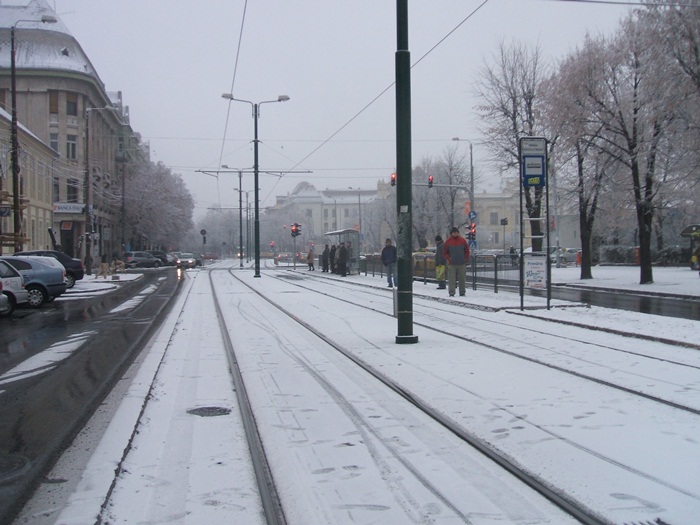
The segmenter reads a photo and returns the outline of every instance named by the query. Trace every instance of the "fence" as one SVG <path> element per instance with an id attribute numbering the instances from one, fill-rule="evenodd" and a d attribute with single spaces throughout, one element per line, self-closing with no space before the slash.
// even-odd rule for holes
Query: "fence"
<path id="1" fill-rule="evenodd" d="M 519 286 L 520 273 L 518 257 L 510 254 L 482 255 L 472 255 L 467 269 L 467 280 L 475 291 L 479 287 L 491 287 L 496 294 L 499 286 Z M 426 284 L 435 282 L 435 255 L 431 253 L 415 253 L 413 257 L 413 280 Z M 384 277 L 384 268 L 379 254 L 367 254 L 360 266 L 361 274 Z"/>

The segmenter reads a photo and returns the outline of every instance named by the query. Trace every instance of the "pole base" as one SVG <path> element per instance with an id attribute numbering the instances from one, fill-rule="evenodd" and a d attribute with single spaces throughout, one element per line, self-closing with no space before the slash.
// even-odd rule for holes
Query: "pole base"
<path id="1" fill-rule="evenodd" d="M 416 335 L 397 335 L 394 341 L 398 344 L 414 344 L 418 342 L 418 336 Z"/>

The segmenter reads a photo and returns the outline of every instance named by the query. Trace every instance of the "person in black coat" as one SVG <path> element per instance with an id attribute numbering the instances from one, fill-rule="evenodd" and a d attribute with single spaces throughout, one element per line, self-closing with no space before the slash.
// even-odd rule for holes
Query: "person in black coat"
<path id="1" fill-rule="evenodd" d="M 330 271 L 333 273 L 337 273 L 336 264 L 336 246 L 332 245 L 330 249 L 329 254 Z"/>
<path id="2" fill-rule="evenodd" d="M 347 267 L 349 256 L 348 250 L 344 242 L 341 242 L 339 247 L 337 251 L 337 273 L 343 277 L 347 276 Z"/>
<path id="3" fill-rule="evenodd" d="M 391 238 L 386 238 L 385 245 L 381 253 L 381 261 L 386 269 L 387 275 L 388 287 L 394 287 L 398 286 L 396 273 L 397 253 L 397 248 L 392 243 Z"/>
<path id="4" fill-rule="evenodd" d="M 326 244 L 323 251 L 322 250 L 321 258 L 322 268 L 322 272 L 328 272 L 329 270 L 329 263 L 330 253 L 329 246 L 330 245 Z"/>

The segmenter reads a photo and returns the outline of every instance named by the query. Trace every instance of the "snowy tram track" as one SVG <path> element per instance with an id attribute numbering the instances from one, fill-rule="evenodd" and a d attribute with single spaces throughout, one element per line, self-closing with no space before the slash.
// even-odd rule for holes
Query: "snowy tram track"
<path id="1" fill-rule="evenodd" d="M 670 358 L 669 348 L 676 352 L 678 348 L 656 341 L 645 342 L 646 352 L 639 351 L 640 341 L 634 333 L 628 337 L 595 331 L 595 326 L 562 333 L 541 319 L 534 320 L 508 319 L 501 315 L 493 320 L 493 313 L 468 308 L 458 312 L 438 300 L 417 295 L 414 307 L 415 325 L 458 338 L 464 341 L 582 378 L 696 415 L 700 415 L 700 353 L 692 347 L 675 358 Z M 367 296 L 370 303 L 349 301 L 345 296 L 337 299 L 387 315 L 387 309 L 377 309 L 377 289 L 361 288 L 360 293 Z M 293 282 L 298 286 L 320 293 L 328 293 L 326 289 L 321 291 L 300 282 Z M 359 288 L 349 283 L 340 283 L 344 289 Z M 461 333 L 454 329 L 456 325 L 466 327 Z M 622 358 L 610 359 L 613 354 L 624 354 Z M 504 327 L 515 329 L 509 333 Z M 638 372 L 638 368 L 652 373 Z"/>
<path id="2" fill-rule="evenodd" d="M 464 444 L 472 447 L 496 463 L 490 469 L 497 469 L 496 465 L 553 503 L 564 512 L 581 523 L 592 524 L 610 523 L 600 518 L 597 513 L 586 509 L 577 502 L 532 476 L 507 458 L 494 452 L 488 444 L 477 438 L 420 399 L 357 356 L 327 335 L 300 319 L 255 287 L 247 285 L 250 290 L 266 301 L 289 319 L 315 336 L 327 347 L 339 352 L 386 387 L 403 398 L 411 405 L 410 410 L 402 407 L 394 414 L 403 414 L 401 417 L 394 415 L 393 419 L 405 420 L 409 417 L 405 413 L 417 409 L 421 414 L 419 419 L 428 418 L 409 427 L 422 427 L 422 433 L 429 436 L 422 445 L 437 439 L 438 443 L 444 439 L 461 441 L 463 445 L 429 449 L 427 453 L 436 456 L 442 455 L 448 465 L 457 465 L 462 463 L 458 456 L 466 453 L 473 456 L 475 452 L 464 451 Z M 324 363 L 322 367 L 296 354 L 302 348 L 286 342 L 278 341 L 286 354 L 312 378 L 350 418 L 357 427 L 357 431 L 362 435 L 365 446 L 374 441 L 384 444 L 381 448 L 386 448 L 390 458 L 398 462 L 407 472 L 401 474 L 401 478 L 413 475 L 418 484 L 437 500 L 433 505 L 443 505 L 452 512 L 460 523 L 478 523 L 479 519 L 474 520 L 474 515 L 483 514 L 467 507 L 461 510 L 460 500 L 451 501 L 445 488 L 451 486 L 459 486 L 465 482 L 459 475 L 455 479 L 436 482 L 428 472 L 422 472 L 422 467 L 405 458 L 400 447 L 395 447 L 393 438 L 387 443 L 385 431 L 363 415 L 367 410 L 367 406 L 355 407 L 353 398 L 336 387 L 336 383 L 325 371 L 328 365 Z M 541 516 L 533 521 L 524 520 L 528 523 L 550 523 L 550 519 L 561 524 L 562 517 Z M 432 523 L 438 516 L 432 517 L 429 512 L 423 516 L 418 517 L 418 523 Z M 375 463 L 379 462 L 380 450 L 369 450 Z M 255 317 L 269 321 L 280 315 L 268 314 Z M 384 401 L 376 411 L 386 410 L 386 406 L 397 401 Z M 453 449 L 454 458 L 448 459 L 444 449 Z M 387 393 L 371 394 L 371 399 L 386 397 Z M 349 363 L 338 363 L 336 357 L 334 366 L 347 368 Z M 505 518 L 513 510 L 500 509 Z M 257 329 L 271 329 L 265 323 L 261 323 Z M 385 471 L 388 467 L 378 463 L 379 471 Z M 435 437 L 445 433 L 445 429 L 450 438 Z M 489 476 L 499 477 L 505 475 L 500 472 Z M 408 508 L 405 502 L 401 507 Z M 356 371 L 352 371 L 352 376 L 356 375 Z M 385 521 L 395 523 L 392 519 Z M 408 441 L 408 437 L 400 441 Z M 486 468 L 481 464 L 480 469 Z"/>
<path id="3" fill-rule="evenodd" d="M 697 403 L 698 367 L 687 367 L 686 375 L 677 380 L 673 378 L 681 367 L 665 366 L 657 376 L 652 374 L 655 364 L 635 361 L 607 364 L 611 375 L 618 377 L 608 385 L 603 381 L 587 379 L 587 375 L 523 358 L 512 351 L 542 353 L 516 326 L 503 326 L 503 334 L 514 345 L 508 352 L 494 352 L 487 342 L 464 338 L 468 324 L 480 321 L 483 315 L 495 316 L 500 322 L 509 317 L 506 312 L 475 312 L 456 305 L 450 312 L 448 304 L 435 334 L 421 333 L 421 345 L 401 345 L 390 351 L 384 346 L 376 346 L 377 331 L 366 323 L 365 348 L 352 350 L 360 358 L 371 362 L 380 356 L 390 355 L 395 363 L 382 362 L 378 367 L 397 381 L 414 398 L 426 399 L 449 419 L 458 420 L 465 429 L 480 437 L 489 447 L 512 459 L 527 471 L 536 473 L 544 483 L 608 517 L 635 511 L 645 518 L 666 512 L 681 519 L 669 523 L 695 523 L 687 518 L 700 512 L 698 442 L 696 438 L 699 421 L 693 407 Z M 283 276 L 263 294 L 326 334 L 339 328 L 331 319 L 351 320 L 363 314 L 352 313 L 356 307 L 385 315 L 374 315 L 375 323 L 387 327 L 393 342 L 394 320 L 391 317 L 391 296 L 382 289 L 352 286 L 338 279 L 315 279 L 304 272 L 267 272 L 266 277 Z M 637 389 L 615 388 L 636 375 L 652 390 L 660 386 L 674 388 L 688 403 L 680 403 L 679 409 L 637 394 Z M 687 354 L 691 363 L 697 352 L 656 342 L 643 342 L 657 353 L 676 352 L 682 366 Z M 446 337 L 463 343 L 457 353 L 440 351 Z M 304 304 L 315 304 L 310 315 L 308 306 L 295 311 L 293 297 L 303 297 Z M 414 313 L 421 319 L 430 308 L 419 301 Z M 605 345 L 581 343 L 580 354 Z M 576 366 L 595 368 L 605 363 L 575 365 L 576 356 L 565 357 Z M 465 413 L 466 407 L 477 407 L 480 414 Z M 589 337 L 579 328 L 577 337 L 585 341 Z M 639 339 L 629 338 L 628 343 L 639 345 Z M 329 336 L 336 341 L 343 340 L 343 335 Z M 583 480 L 596 479 L 595 487 Z M 461 400 L 462 406 L 454 407 L 454 401 Z M 625 338 L 615 336 L 616 345 Z M 430 348 L 429 354 L 417 350 Z"/>
<path id="4" fill-rule="evenodd" d="M 259 432 L 255 422 L 255 416 L 245 386 L 236 355 L 229 336 L 225 317 L 220 304 L 213 281 L 213 275 L 210 271 L 209 278 L 217 317 L 221 330 L 221 336 L 228 360 L 241 416 L 241 421 L 244 428 L 261 502 L 262 508 L 267 525 L 287 525 L 283 510 Z"/>
<path id="5" fill-rule="evenodd" d="M 564 500 L 556 491 L 548 490 L 548 497 L 567 510 L 561 511 L 522 482 L 495 465 L 472 448 L 439 413 L 411 399 L 407 391 L 397 392 L 397 385 L 366 364 L 347 359 L 352 353 L 271 300 L 270 295 L 247 283 L 247 295 L 239 291 L 243 280 L 233 284 L 219 272 L 211 271 L 224 316 L 230 319 L 228 329 L 246 387 L 288 523 L 493 523 L 609 523 Z M 532 485 L 537 482 L 525 476 Z"/>

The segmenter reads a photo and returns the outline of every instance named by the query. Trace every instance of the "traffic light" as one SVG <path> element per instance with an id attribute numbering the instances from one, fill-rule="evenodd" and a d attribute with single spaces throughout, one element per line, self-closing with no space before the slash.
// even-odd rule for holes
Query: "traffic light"
<path id="1" fill-rule="evenodd" d="M 470 225 L 470 237 L 472 240 L 476 240 L 476 225 L 473 221 Z"/>
<path id="2" fill-rule="evenodd" d="M 298 231 L 297 224 L 292 224 L 291 227 L 291 235 L 292 237 L 296 237 L 298 235 Z"/>
<path id="3" fill-rule="evenodd" d="M 428 187 L 431 188 L 433 187 L 433 181 L 434 179 L 432 175 L 431 174 L 428 178 Z"/>
<path id="4" fill-rule="evenodd" d="M 391 186 L 395 186 L 396 185 L 396 181 L 397 175 L 395 172 L 391 174 L 391 180 L 390 178 L 391 184 Z"/>
<path id="5" fill-rule="evenodd" d="M 294 225 L 296 225 L 297 231 L 297 235 L 300 235 L 302 232 L 302 225 L 297 223 Z"/>

